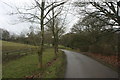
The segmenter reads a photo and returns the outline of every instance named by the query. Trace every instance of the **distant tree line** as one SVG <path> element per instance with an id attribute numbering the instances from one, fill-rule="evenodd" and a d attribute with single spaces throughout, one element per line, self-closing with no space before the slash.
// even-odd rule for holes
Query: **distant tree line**
<path id="1" fill-rule="evenodd" d="M 40 42 L 40 38 L 39 35 L 40 37 L 40 32 L 37 33 L 33 32 L 35 31 L 31 29 L 33 27 L 30 27 L 30 31 L 31 32 L 25 33 L 21 33 L 20 35 L 12 34 L 8 31 L 4 29 L 0 29 L 1 35 L 1 40 L 15 42 L 27 44 L 35 45 L 36 42 L 36 45 L 40 45 L 39 40 Z M 52 44 L 52 34 L 51 33 L 46 31 L 45 34 L 45 44 L 49 44 L 48 45 Z"/>

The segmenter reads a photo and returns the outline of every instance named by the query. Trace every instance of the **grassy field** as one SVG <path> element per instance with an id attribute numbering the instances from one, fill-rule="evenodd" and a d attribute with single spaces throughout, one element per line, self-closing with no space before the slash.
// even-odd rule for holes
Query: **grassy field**
<path id="1" fill-rule="evenodd" d="M 2 61 L 4 63 L 8 62 L 8 61 L 14 60 L 28 54 L 30 54 L 30 52 L 33 53 L 33 51 L 35 52 L 34 50 L 37 50 L 37 47 L 34 46 L 28 45 L 27 44 L 20 44 L 21 43 L 7 42 L 7 41 L 2 41 L 2 56 L 3 58 L 2 58 L 3 60 Z M 35 49 L 33 50 L 33 49 Z"/>
<path id="2" fill-rule="evenodd" d="M 16 43 L 12 42 L 2 41 L 2 51 L 6 51 L 19 50 L 24 49 L 35 48 L 35 46 L 33 46 L 25 44 Z"/>
<path id="3" fill-rule="evenodd" d="M 44 78 L 51 78 L 64 77 L 65 65 L 65 58 L 64 58 L 65 56 L 62 51 L 59 51 L 59 56 L 55 61 L 54 50 L 52 48 L 48 48 L 44 50 L 43 57 L 43 64 L 44 68 L 42 70 L 38 68 L 38 57 L 37 53 L 29 54 L 20 58 L 19 58 L 15 60 L 10 61 L 2 65 L 2 77 L 5 78 L 22 78 L 34 76 L 34 77 L 39 78 L 43 77 Z M 9 50 L 14 49 L 12 50 L 27 48 L 36 47 L 34 46 L 28 45 L 16 43 L 8 42 L 3 41 L 4 50 Z M 48 66 L 45 65 L 49 62 L 53 63 L 52 64 Z M 42 75 L 41 77 L 39 74 L 43 74 Z M 36 76 L 38 75 L 39 75 L 40 76 Z M 10 49 L 7 49 L 8 48 Z"/>

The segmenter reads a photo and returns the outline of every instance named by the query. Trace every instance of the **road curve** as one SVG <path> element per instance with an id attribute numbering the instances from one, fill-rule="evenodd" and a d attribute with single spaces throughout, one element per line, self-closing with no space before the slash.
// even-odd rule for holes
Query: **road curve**
<path id="1" fill-rule="evenodd" d="M 98 62 L 86 56 L 79 53 L 74 52 L 66 50 L 61 50 L 64 51 L 67 57 L 67 65 L 65 78 L 118 78 L 118 73 L 109 68 Z"/>

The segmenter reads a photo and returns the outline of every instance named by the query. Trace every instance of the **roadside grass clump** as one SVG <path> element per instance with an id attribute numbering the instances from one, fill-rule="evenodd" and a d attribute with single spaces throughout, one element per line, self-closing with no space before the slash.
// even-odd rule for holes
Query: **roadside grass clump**
<path id="1" fill-rule="evenodd" d="M 43 77 L 46 78 L 64 78 L 65 74 L 66 64 L 66 56 L 63 51 L 59 51 L 58 58 L 55 59 L 54 57 L 53 64 L 49 65 L 44 72 L 44 73 Z"/>
<path id="2" fill-rule="evenodd" d="M 62 45 L 58 45 L 59 48 L 61 49 L 65 49 L 66 47 Z"/>

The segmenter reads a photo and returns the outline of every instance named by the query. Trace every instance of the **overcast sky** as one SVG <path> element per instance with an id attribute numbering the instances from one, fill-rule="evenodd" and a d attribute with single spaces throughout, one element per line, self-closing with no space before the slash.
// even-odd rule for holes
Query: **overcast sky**
<path id="1" fill-rule="evenodd" d="M 33 0 L 0 0 L 0 28 L 2 28 L 14 33 L 19 34 L 22 32 L 27 32 L 28 31 L 31 24 L 32 23 L 20 23 L 17 21 L 16 21 L 17 19 L 18 21 L 17 16 L 13 16 L 7 15 L 10 13 L 14 11 L 15 6 L 18 7 L 23 7 L 27 5 L 31 5 L 29 4 L 33 3 Z M 78 17 L 74 15 L 70 14 L 68 12 L 67 18 L 66 16 L 67 19 L 65 20 L 67 20 L 69 24 L 65 26 L 67 27 L 66 32 L 69 32 L 70 30 L 70 29 L 75 22 L 76 24 L 76 22 L 78 19 Z M 72 9 L 74 8 L 70 9 L 70 13 L 72 11 L 73 14 L 74 14 L 75 11 Z M 16 23 L 18 24 L 15 24 Z"/>

